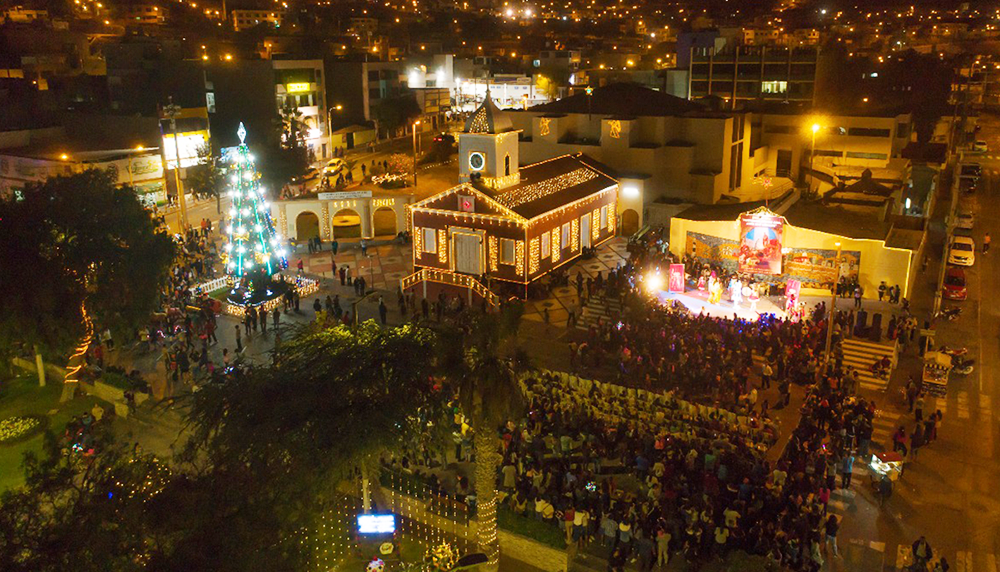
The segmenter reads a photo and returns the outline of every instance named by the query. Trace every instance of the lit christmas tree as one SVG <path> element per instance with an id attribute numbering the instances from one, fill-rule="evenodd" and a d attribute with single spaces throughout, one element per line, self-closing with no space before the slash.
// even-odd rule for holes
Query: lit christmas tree
<path id="1" fill-rule="evenodd" d="M 236 150 L 229 169 L 231 206 L 227 228 L 228 242 L 225 247 L 226 273 L 232 280 L 232 290 L 229 296 L 230 301 L 244 306 L 260 304 L 281 294 L 287 289 L 284 282 L 272 282 L 273 276 L 287 266 L 286 252 L 280 235 L 275 232 L 264 190 L 259 183 L 260 176 L 255 167 L 254 159 L 245 143 L 246 131 L 242 123 L 237 131 L 241 142 Z"/>

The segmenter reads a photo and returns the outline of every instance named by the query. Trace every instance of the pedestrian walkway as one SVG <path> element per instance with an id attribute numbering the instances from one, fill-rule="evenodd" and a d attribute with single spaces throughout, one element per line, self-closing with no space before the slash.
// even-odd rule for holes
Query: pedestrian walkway
<path id="1" fill-rule="evenodd" d="M 858 373 L 860 388 L 875 391 L 885 391 L 888 386 L 891 373 L 884 378 L 876 376 L 871 372 L 871 367 L 874 362 L 885 357 L 889 357 L 894 369 L 896 362 L 896 354 L 895 342 L 890 344 L 873 342 L 855 338 L 848 338 L 843 341 L 844 365 L 853 367 Z"/>
<path id="2" fill-rule="evenodd" d="M 333 265 L 335 261 L 338 268 L 345 267 L 349 269 L 352 277 L 364 276 L 369 289 L 393 291 L 398 287 L 401 280 L 412 273 L 412 254 L 411 245 L 392 242 L 368 247 L 364 256 L 356 243 L 347 243 L 342 241 L 338 253 L 334 256 L 327 243 L 322 246 L 327 250 L 316 253 L 295 253 L 289 257 L 289 268 L 295 268 L 299 260 L 302 259 L 304 271 L 309 274 L 327 278 L 336 278 L 333 273 Z M 300 245 L 299 250 L 305 249 L 305 245 Z"/>
<path id="3" fill-rule="evenodd" d="M 934 557 L 931 561 L 933 567 L 942 557 L 946 559 L 951 567 L 949 572 L 998 572 L 997 558 L 995 553 L 971 551 L 957 551 L 953 553 L 942 553 L 934 549 Z M 912 551 L 912 545 L 901 544 L 896 547 L 895 570 L 905 570 L 913 564 Z"/>
<path id="4" fill-rule="evenodd" d="M 622 312 L 622 304 L 620 299 L 616 298 L 610 298 L 603 295 L 596 295 L 587 299 L 576 327 L 583 330 L 587 330 L 592 326 L 597 326 L 598 322 L 607 323 L 612 320 L 617 320 Z"/>

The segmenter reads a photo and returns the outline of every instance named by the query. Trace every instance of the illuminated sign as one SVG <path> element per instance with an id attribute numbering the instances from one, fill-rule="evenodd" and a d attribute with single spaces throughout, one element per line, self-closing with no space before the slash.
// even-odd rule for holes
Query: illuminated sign
<path id="1" fill-rule="evenodd" d="M 307 92 L 311 91 L 311 83 L 290 83 L 286 85 L 286 92 L 291 93 L 298 93 Z"/>
<path id="2" fill-rule="evenodd" d="M 177 145 L 175 146 L 173 135 L 169 133 L 164 135 L 162 146 L 165 161 L 169 169 L 175 168 L 177 163 L 177 156 L 179 151 L 181 168 L 187 168 L 197 165 L 200 160 L 200 150 L 207 147 L 208 135 L 207 131 L 196 131 L 190 132 L 178 133 Z"/>
<path id="3" fill-rule="evenodd" d="M 620 120 L 610 120 L 609 123 L 609 135 L 613 138 L 617 139 L 621 137 L 622 126 Z"/>
<path id="4" fill-rule="evenodd" d="M 395 531 L 395 520 L 394 515 L 390 514 L 381 515 L 375 514 L 362 514 L 357 516 L 358 533 L 363 534 L 393 534 Z"/>

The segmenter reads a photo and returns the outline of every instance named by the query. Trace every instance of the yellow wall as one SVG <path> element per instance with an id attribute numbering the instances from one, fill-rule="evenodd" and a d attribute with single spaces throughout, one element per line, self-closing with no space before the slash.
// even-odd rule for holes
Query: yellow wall
<path id="1" fill-rule="evenodd" d="M 885 246 L 882 240 L 848 238 L 819 231 L 791 226 L 786 223 L 784 227 L 783 248 L 803 248 L 836 250 L 836 243 L 841 242 L 842 251 L 857 251 L 861 252 L 860 261 L 859 280 L 866 298 L 877 298 L 877 287 L 883 279 L 889 286 L 900 284 L 903 298 L 908 296 L 909 276 L 913 251 Z M 683 256 L 688 231 L 735 241 L 739 241 L 739 221 L 694 221 L 675 217 L 671 219 L 670 250 L 674 255 Z M 809 295 L 828 294 L 826 290 L 803 288 L 803 293 Z"/>

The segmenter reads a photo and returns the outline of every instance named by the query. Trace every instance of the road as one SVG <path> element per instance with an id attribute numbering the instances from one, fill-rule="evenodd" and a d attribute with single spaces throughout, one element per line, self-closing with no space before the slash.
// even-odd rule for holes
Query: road
<path id="1" fill-rule="evenodd" d="M 936 323 L 936 343 L 967 348 L 970 356 L 976 360 L 975 371 L 967 376 L 952 375 L 945 398 L 927 398 L 925 412 L 940 410 L 944 416 L 937 441 L 921 449 L 917 459 L 909 463 L 892 496 L 880 509 L 869 487 L 867 475 L 856 475 L 853 489 L 838 501 L 847 517 L 840 544 L 848 558 L 830 561 L 827 570 L 894 570 L 906 560 L 911 542 L 925 534 L 937 554 L 947 559 L 953 572 L 998 572 L 997 556 L 1000 552 L 1000 427 L 992 406 L 1000 400 L 1000 377 L 995 373 L 1000 365 L 1000 305 L 994 301 L 1000 290 L 1000 262 L 995 251 L 987 255 L 977 254 L 975 265 L 966 269 L 969 297 L 963 302 L 944 302 L 943 307 L 961 306 L 964 314 L 956 321 Z M 900 392 L 910 374 L 919 379 L 921 361 L 913 354 L 903 357 L 886 392 L 869 394 L 878 404 L 874 441 L 889 449 L 892 430 L 901 425 L 911 432 L 915 421 L 903 403 Z M 967 161 L 979 161 L 984 171 L 977 194 L 960 198 L 960 206 L 970 207 L 977 215 L 972 235 L 979 246 L 985 233 L 1000 237 L 1000 211 L 996 207 L 1000 198 L 1000 153 L 968 156 Z M 1000 116 L 984 116 L 980 121 L 983 126 L 980 137 L 987 140 L 991 149 L 1000 150 Z M 918 288 L 928 288 L 938 273 L 933 270 L 945 249 L 938 243 L 929 250 L 933 263 L 918 283 Z M 948 202 L 945 198 L 938 203 L 934 218 L 943 218 Z M 922 322 L 928 312 L 914 303 L 916 315 Z M 950 181 L 941 180 L 942 189 L 950 188 Z"/>

